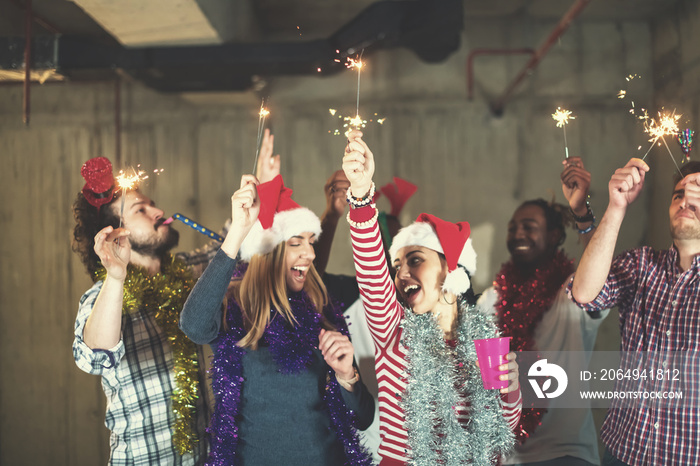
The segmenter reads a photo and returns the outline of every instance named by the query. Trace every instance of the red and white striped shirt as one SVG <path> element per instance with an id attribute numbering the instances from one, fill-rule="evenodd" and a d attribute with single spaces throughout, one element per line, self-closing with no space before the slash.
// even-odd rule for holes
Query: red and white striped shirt
<path id="1" fill-rule="evenodd" d="M 377 221 L 367 222 L 374 216 L 376 210 L 373 205 L 350 210 L 350 221 L 368 225 L 350 227 L 356 276 L 364 306 L 367 323 L 375 345 L 375 368 L 377 376 L 381 442 L 378 451 L 382 459 L 380 466 L 405 465 L 409 458 L 407 432 L 404 426 L 405 417 L 399 401 L 407 385 L 405 376 L 406 362 L 406 349 L 401 343 L 401 320 L 404 315 L 404 309 L 397 299 L 395 288 L 390 276 L 382 244 L 379 227 Z M 504 416 L 512 429 L 517 426 L 522 406 L 522 402 L 519 391 L 510 394 L 507 403 L 502 394 L 502 406 L 504 410 Z M 461 422 L 468 420 L 468 409 L 465 405 L 457 409 L 457 415 Z"/>

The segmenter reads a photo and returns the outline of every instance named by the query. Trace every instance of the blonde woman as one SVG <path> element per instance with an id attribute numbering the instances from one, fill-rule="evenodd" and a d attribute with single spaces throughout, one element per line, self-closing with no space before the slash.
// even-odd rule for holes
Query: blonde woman
<path id="1" fill-rule="evenodd" d="M 392 282 L 383 250 L 374 198 L 374 157 L 358 131 L 352 131 L 343 160 L 343 168 L 351 184 L 348 195 L 351 208 L 348 215 L 358 282 L 369 328 L 375 344 L 375 363 L 378 381 L 381 443 L 379 449 L 381 465 L 492 464 L 513 446 L 513 428 L 517 425 L 522 405 L 514 352 L 507 355 L 508 362 L 499 367 L 509 384 L 499 392 L 483 390 L 473 340 L 498 336 L 495 323 L 477 308 L 469 277 L 475 271 L 476 255 L 471 244 L 469 224 L 465 222 L 454 224 L 428 214 L 421 214 L 416 222 L 401 230 L 393 240 L 389 255 L 397 274 Z"/>
<path id="2" fill-rule="evenodd" d="M 212 444 L 208 465 L 265 465 L 270 464 L 303 465 L 371 464 L 367 452 L 361 447 L 355 428 L 364 429 L 372 422 L 374 403 L 359 376 L 353 360 L 353 350 L 341 312 L 332 305 L 325 287 L 313 265 L 315 255 L 313 246 L 321 233 L 320 221 L 311 211 L 296 204 L 280 176 L 260 185 L 254 176 L 242 176 L 241 187 L 232 197 L 232 224 L 219 252 L 192 291 L 182 311 L 180 328 L 195 342 L 211 344 L 214 354 L 212 376 L 216 405 L 210 428 Z M 225 310 L 220 305 L 231 283 Z"/>

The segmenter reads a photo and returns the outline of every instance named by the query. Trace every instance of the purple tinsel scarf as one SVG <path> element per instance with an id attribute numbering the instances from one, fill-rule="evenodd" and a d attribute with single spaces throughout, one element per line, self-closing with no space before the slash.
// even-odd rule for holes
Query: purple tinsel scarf
<path id="1" fill-rule="evenodd" d="M 231 330 L 222 333 L 211 371 L 213 389 L 217 402 L 208 431 L 211 435 L 211 452 L 206 464 L 213 466 L 225 466 L 237 464 L 238 429 L 236 421 L 244 380 L 242 376 L 242 360 L 246 350 L 235 345 L 244 335 L 241 310 L 232 298 L 227 308 L 227 324 Z M 321 316 L 315 312 L 312 304 L 305 292 L 290 294 L 289 301 L 298 324 L 295 328 L 274 310 L 269 324 L 259 344 L 268 346 L 279 371 L 286 374 L 298 373 L 306 369 L 315 358 L 314 351 L 318 352 L 318 337 L 321 327 Z M 328 367 L 325 390 L 323 394 L 334 429 L 344 448 L 347 465 L 372 465 L 371 456 L 361 444 L 354 423 L 354 413 L 346 408 L 337 382 L 332 369 Z M 324 309 L 324 314 L 344 336 L 349 334 L 343 315 L 331 304 Z"/>

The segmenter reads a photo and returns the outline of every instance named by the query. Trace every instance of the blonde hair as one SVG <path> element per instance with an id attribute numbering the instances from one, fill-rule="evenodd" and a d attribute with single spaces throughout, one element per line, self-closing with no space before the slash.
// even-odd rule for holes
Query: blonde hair
<path id="1" fill-rule="evenodd" d="M 282 241 L 271 252 L 263 255 L 256 254 L 250 259 L 248 267 L 243 276 L 232 283 L 232 291 L 230 299 L 234 299 L 241 309 L 244 329 L 247 334 L 236 344 L 244 348 L 257 349 L 259 341 L 270 322 L 271 309 L 275 310 L 293 326 L 299 325 L 290 306 L 287 294 L 285 259 L 286 247 L 286 242 Z M 322 328 L 335 330 L 334 326 L 323 317 L 323 309 L 329 302 L 327 290 L 315 268 L 312 264 L 308 269 L 304 290 L 313 304 L 316 312 L 322 316 Z M 225 310 L 223 318 L 224 328 L 228 329 Z"/>

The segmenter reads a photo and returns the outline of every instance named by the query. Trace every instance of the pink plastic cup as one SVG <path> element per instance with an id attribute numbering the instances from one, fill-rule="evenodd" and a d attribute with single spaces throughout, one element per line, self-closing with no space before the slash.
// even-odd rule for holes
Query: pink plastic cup
<path id="1" fill-rule="evenodd" d="M 497 367 L 507 362 L 505 358 L 509 351 L 509 344 L 511 337 L 503 337 L 499 338 L 494 338 L 474 340 L 478 360 L 484 389 L 498 389 L 505 388 L 510 384 L 508 380 L 502 381 L 498 379 L 500 375 L 507 373 L 507 371 L 499 371 Z"/>

